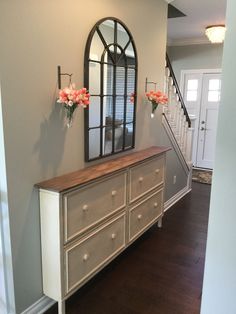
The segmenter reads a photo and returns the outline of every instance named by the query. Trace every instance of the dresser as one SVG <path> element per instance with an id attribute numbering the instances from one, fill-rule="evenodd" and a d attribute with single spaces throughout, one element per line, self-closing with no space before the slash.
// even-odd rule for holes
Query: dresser
<path id="1" fill-rule="evenodd" d="M 170 148 L 157 146 L 136 152 L 90 167 L 36 184 L 39 190 L 40 208 L 43 281 L 43 288 L 44 294 L 58 302 L 58 308 L 59 314 L 65 314 L 65 300 L 84 284 L 126 248 L 144 232 L 156 222 L 160 227 L 163 214 L 163 197 L 165 181 L 165 167 L 166 153 Z"/>

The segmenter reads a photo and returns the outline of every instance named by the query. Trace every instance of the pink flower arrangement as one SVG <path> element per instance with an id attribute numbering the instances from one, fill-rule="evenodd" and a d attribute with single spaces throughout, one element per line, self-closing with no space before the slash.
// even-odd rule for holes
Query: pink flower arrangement
<path id="1" fill-rule="evenodd" d="M 158 104 L 165 105 L 168 103 L 168 98 L 165 94 L 160 91 L 154 92 L 156 91 L 151 91 L 147 93 L 146 94 L 146 95 L 148 99 L 152 104 L 152 118 L 154 115 L 154 113 L 158 105 Z"/>
<path id="2" fill-rule="evenodd" d="M 77 90 L 76 91 L 75 86 L 74 84 L 70 84 L 70 86 L 65 88 L 61 90 L 59 90 L 59 98 L 56 102 L 63 104 L 66 111 L 67 123 L 67 127 L 70 127 L 72 123 L 73 115 L 73 114 L 75 110 L 78 106 L 85 108 L 89 105 L 89 101 L 90 95 L 87 90 L 88 89 L 84 88 Z"/>
<path id="3" fill-rule="evenodd" d="M 135 92 L 131 93 L 130 97 L 130 101 L 133 105 L 134 103 L 135 97 L 135 93 L 133 93 Z"/>

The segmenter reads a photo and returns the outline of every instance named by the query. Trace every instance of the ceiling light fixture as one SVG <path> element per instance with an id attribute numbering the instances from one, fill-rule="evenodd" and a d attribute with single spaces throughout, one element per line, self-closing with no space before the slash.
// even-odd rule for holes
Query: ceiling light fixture
<path id="1" fill-rule="evenodd" d="M 206 35 L 211 42 L 212 43 L 223 43 L 225 36 L 226 29 L 225 25 L 214 25 L 206 27 L 205 32 Z"/>

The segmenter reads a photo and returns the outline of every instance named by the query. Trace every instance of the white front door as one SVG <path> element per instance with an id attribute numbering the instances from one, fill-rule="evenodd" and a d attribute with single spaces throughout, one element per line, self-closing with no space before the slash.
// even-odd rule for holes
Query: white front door
<path id="1" fill-rule="evenodd" d="M 182 72 L 181 84 L 184 101 L 192 123 L 192 128 L 194 129 L 193 136 L 193 142 L 192 159 L 194 167 L 207 168 L 213 169 L 217 123 L 221 84 L 221 77 L 220 70 L 186 70 Z"/>
<path id="2" fill-rule="evenodd" d="M 203 74 L 202 93 L 199 124 L 198 133 L 197 159 L 197 167 L 209 168 L 212 169 L 214 164 L 215 145 L 216 137 L 219 104 L 220 100 L 221 80 L 221 74 Z"/>

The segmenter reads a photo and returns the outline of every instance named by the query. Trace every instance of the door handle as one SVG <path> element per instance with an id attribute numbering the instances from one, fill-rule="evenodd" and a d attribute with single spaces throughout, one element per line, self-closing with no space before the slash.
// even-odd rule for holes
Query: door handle
<path id="1" fill-rule="evenodd" d="M 203 127 L 202 126 L 200 130 L 203 131 L 206 129 Z"/>

